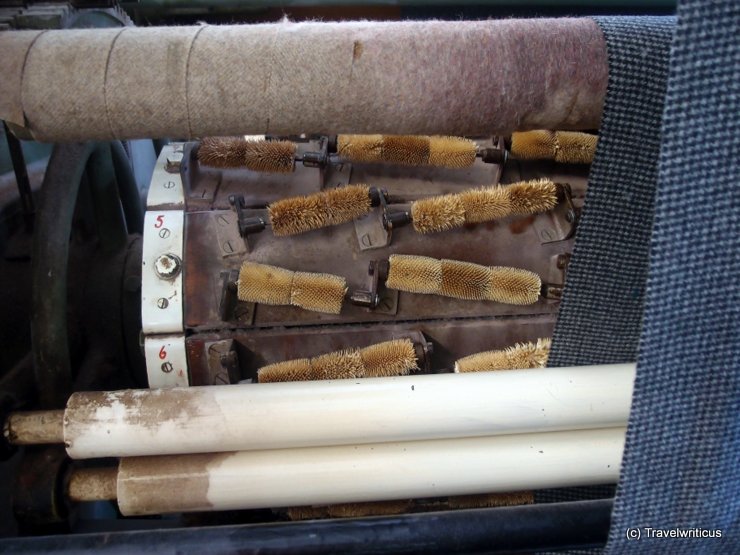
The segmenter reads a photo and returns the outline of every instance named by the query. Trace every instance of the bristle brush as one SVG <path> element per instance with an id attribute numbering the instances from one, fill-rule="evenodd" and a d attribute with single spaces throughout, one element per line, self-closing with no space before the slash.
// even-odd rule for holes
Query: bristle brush
<path id="1" fill-rule="evenodd" d="M 526 181 L 504 186 L 483 187 L 454 194 L 450 194 L 419 200 L 412 203 L 410 213 L 403 216 L 389 216 L 394 225 L 403 224 L 410 219 L 416 231 L 420 233 L 427 233 L 447 230 L 465 225 L 490 221 L 512 215 L 523 215 L 540 213 L 554 208 L 558 200 L 558 186 L 548 178 L 538 180 Z"/>
<path id="2" fill-rule="evenodd" d="M 484 300 L 516 305 L 527 305 L 537 302 L 542 288 L 541 280 L 537 274 L 523 269 L 503 267 L 489 267 L 467 262 L 410 255 L 390 255 L 388 272 L 385 284 L 387 288 L 413 293 L 432 294 L 467 300 Z"/>
<path id="3" fill-rule="evenodd" d="M 551 342 L 550 338 L 542 338 L 534 342 L 519 343 L 507 349 L 486 351 L 468 356 L 455 361 L 455 373 L 503 370 L 518 369 L 543 368 L 546 366 L 550 350 Z"/>
<path id="4" fill-rule="evenodd" d="M 258 370 L 258 379 L 259 383 L 270 382 L 299 381 L 379 377 L 406 375 L 413 370 L 418 369 L 416 351 L 413 342 L 408 339 L 399 339 L 376 344 L 360 349 L 348 349 L 310 358 L 292 360 L 271 364 Z"/>
<path id="5" fill-rule="evenodd" d="M 594 157 L 599 136 L 580 132 L 562 131 L 534 130 L 535 131 L 516 132 L 512 134 L 510 150 L 512 156 L 520 160 L 552 160 L 559 163 L 588 164 L 592 162 Z"/>
<path id="6" fill-rule="evenodd" d="M 347 287 L 343 277 L 330 274 L 320 273 L 297 272 L 269 265 L 247 261 L 242 264 L 237 285 L 237 298 L 242 301 L 272 305 L 290 305 L 313 311 L 335 314 L 340 313 Z"/>

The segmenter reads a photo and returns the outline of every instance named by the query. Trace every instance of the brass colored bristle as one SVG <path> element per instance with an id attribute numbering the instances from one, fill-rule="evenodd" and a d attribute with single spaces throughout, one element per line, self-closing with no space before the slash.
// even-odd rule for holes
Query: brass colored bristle
<path id="1" fill-rule="evenodd" d="M 455 364 L 455 372 L 459 373 L 485 371 L 542 368 L 546 366 L 552 340 L 548 338 L 542 338 L 534 342 L 520 343 L 505 349 L 482 352 L 459 359 Z"/>
<path id="2" fill-rule="evenodd" d="M 233 168 L 245 168 L 260 172 L 287 173 L 293 172 L 296 149 L 296 145 L 289 141 L 250 141 L 237 137 L 208 137 L 201 140 L 197 153 L 198 159 L 201 164 L 224 169 Z"/>
<path id="3" fill-rule="evenodd" d="M 268 365 L 258 370 L 258 381 L 263 382 L 282 382 L 305 381 L 311 378 L 305 378 L 311 373 L 311 360 L 307 358 L 301 358 Z"/>
<path id="4" fill-rule="evenodd" d="M 292 283 L 295 272 L 274 266 L 255 263 L 246 261 L 242 264 L 239 275 L 237 296 L 238 300 L 273 305 L 290 305 Z"/>
<path id="5" fill-rule="evenodd" d="M 451 194 L 440 196 L 427 198 L 413 202 L 411 206 L 411 213 L 413 225 L 415 230 L 420 233 L 426 233 L 440 231 L 444 231 L 464 225 L 466 221 L 465 207 L 458 195 Z"/>
<path id="6" fill-rule="evenodd" d="M 526 181 L 511 184 L 506 187 L 509 195 L 511 214 L 522 215 L 534 214 L 550 210 L 556 206 L 557 202 L 557 187 L 554 182 L 548 179 L 542 179 L 538 180 Z"/>
<path id="7" fill-rule="evenodd" d="M 424 136 L 398 135 L 385 135 L 383 139 L 382 161 L 394 164 L 414 166 L 426 165 L 428 163 L 430 150 L 429 138 Z"/>
<path id="8" fill-rule="evenodd" d="M 512 133 L 510 150 L 512 155 L 516 158 L 522 160 L 553 160 L 556 152 L 556 141 L 554 132 L 546 130 L 532 130 L 534 131 L 516 132 Z"/>
<path id="9" fill-rule="evenodd" d="M 490 187 L 484 187 L 464 192 L 460 194 L 465 210 L 465 215 L 466 223 L 478 223 L 485 222 L 504 217 L 511 213 L 511 204 L 508 188 L 499 186 L 494 186 Z"/>
<path id="10" fill-rule="evenodd" d="M 593 160 L 595 154 L 598 141 L 598 136 L 579 132 L 571 132 L 559 131 L 555 133 L 558 146 L 555 157 L 555 161 L 561 163 L 590 164 Z"/>
<path id="11" fill-rule="evenodd" d="M 360 354 L 365 371 L 363 377 L 379 377 L 405 375 L 411 370 L 417 369 L 417 357 L 413 342 L 407 339 L 397 339 L 369 346 L 360 350 Z"/>
<path id="12" fill-rule="evenodd" d="M 455 169 L 469 167 L 473 165 L 476 158 L 477 146 L 475 142 L 466 138 L 450 136 L 432 136 L 428 138 L 430 143 L 428 164 L 431 166 Z"/>
<path id="13" fill-rule="evenodd" d="M 281 268 L 247 261 L 243 263 L 239 276 L 237 296 L 238 300 L 273 305 L 291 305 L 314 311 L 337 314 L 340 312 L 344 296 L 347 290 L 344 278 L 329 274 L 317 273 L 295 272 Z"/>
<path id="14" fill-rule="evenodd" d="M 386 287 L 393 289 L 415 293 L 432 294 L 439 292 L 442 282 L 442 265 L 441 260 L 423 256 L 405 255 L 390 255 L 389 260 L 389 270 L 386 282 Z"/>
<path id="15" fill-rule="evenodd" d="M 383 135 L 338 135 L 337 140 L 337 153 L 344 159 L 359 163 L 374 163 L 382 160 L 383 144 Z"/>
<path id="16" fill-rule="evenodd" d="M 514 157 L 521 160 L 553 160 L 560 163 L 588 164 L 592 162 L 594 157 L 599 136 L 580 132 L 536 130 L 535 131 L 517 132 L 513 133 L 511 139 L 511 152 Z"/>
<path id="17" fill-rule="evenodd" d="M 476 142 L 461 137 L 441 136 L 398 135 L 339 135 L 337 141 L 337 151 L 340 157 L 353 162 L 366 163 L 387 163 L 416 166 L 426 165 L 456 169 L 472 166 L 475 161 L 477 149 Z"/>
<path id="18" fill-rule="evenodd" d="M 347 291 L 346 280 L 342 277 L 324 273 L 317 273 L 295 272 L 291 294 L 291 304 L 309 310 L 334 314 L 340 313 L 344 297 Z"/>
<path id="19" fill-rule="evenodd" d="M 302 381 L 407 375 L 411 371 L 418 368 L 414 344 L 408 339 L 399 339 L 373 345 L 360 349 L 349 349 L 325 354 L 309 359 L 292 360 L 268 365 L 258 370 L 258 382 Z"/>
<path id="20" fill-rule="evenodd" d="M 511 205 L 508 188 L 497 186 L 471 190 L 456 194 L 450 194 L 419 200 L 412 203 L 411 210 L 412 220 L 415 230 L 421 233 L 425 233 L 448 230 L 469 223 L 477 223 L 484 222 L 507 216 L 511 213 Z"/>
<path id="21" fill-rule="evenodd" d="M 442 259 L 442 283 L 438 293 L 444 296 L 467 300 L 483 300 L 487 298 L 490 285 L 490 269 L 485 266 L 465 262 Z"/>
<path id="22" fill-rule="evenodd" d="M 540 294 L 541 284 L 540 277 L 529 271 L 515 268 L 499 267 L 488 267 L 467 262 L 448 260 L 439 260 L 427 257 L 403 255 L 392 255 L 389 259 L 389 270 L 385 287 L 407 292 L 433 294 L 468 300 L 487 300 L 510 304 L 523 305 L 536 303 Z"/>
<path id="23" fill-rule="evenodd" d="M 351 221 L 368 213 L 371 209 L 370 190 L 368 186 L 360 185 L 352 185 L 344 187 L 332 189 L 311 195 L 287 198 L 270 204 L 268 208 L 268 213 L 273 232 L 276 236 L 288 236 Z"/>

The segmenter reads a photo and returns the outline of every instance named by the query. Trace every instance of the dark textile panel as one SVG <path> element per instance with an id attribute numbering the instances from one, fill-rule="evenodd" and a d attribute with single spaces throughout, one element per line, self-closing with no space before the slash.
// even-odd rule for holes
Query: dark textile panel
<path id="1" fill-rule="evenodd" d="M 675 21 L 674 17 L 608 17 L 596 19 L 606 38 L 609 61 L 609 81 L 596 155 L 591 170 L 584 210 L 577 232 L 575 248 L 569 267 L 564 295 L 554 333 L 549 367 L 629 362 L 635 361 L 642 319 L 649 247 L 653 216 L 662 113 L 667 79 L 669 48 Z"/>
<path id="2" fill-rule="evenodd" d="M 662 138 L 643 326 L 640 342 L 636 383 L 619 488 L 616 495 L 608 553 L 740 553 L 740 302 L 740 15 L 740 1 L 687 0 L 679 3 L 662 126 Z M 701 537 L 651 539 L 645 527 L 672 529 L 676 527 L 706 535 L 722 532 L 722 539 Z M 639 529 L 640 541 L 627 539 L 627 528 Z"/>

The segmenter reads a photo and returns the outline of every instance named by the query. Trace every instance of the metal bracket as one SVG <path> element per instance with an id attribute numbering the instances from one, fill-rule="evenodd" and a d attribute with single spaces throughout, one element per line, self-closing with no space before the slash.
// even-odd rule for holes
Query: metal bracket
<path id="1" fill-rule="evenodd" d="M 575 206 L 573 201 L 571 188 L 569 184 L 557 184 L 558 203 L 551 211 L 538 215 L 534 221 L 534 227 L 542 244 L 548 244 L 568 240 L 574 236 L 580 216 L 580 209 Z"/>
<path id="2" fill-rule="evenodd" d="M 562 297 L 568 267 L 571 257 L 571 253 L 562 253 L 551 258 L 550 273 L 549 271 L 548 282 L 543 282 L 541 290 L 541 296 L 548 300 L 560 301 Z"/>
<path id="3" fill-rule="evenodd" d="M 370 285 L 368 290 L 358 290 L 351 293 L 350 302 L 356 305 L 366 307 L 376 313 L 394 315 L 397 313 L 398 305 L 398 291 L 385 288 L 384 284 L 388 276 L 389 266 L 388 260 L 374 260 L 369 263 L 368 274 L 370 277 Z"/>
<path id="4" fill-rule="evenodd" d="M 207 354 L 207 362 L 209 375 L 207 377 L 207 381 L 209 385 L 225 385 L 236 383 L 240 380 L 239 361 L 237 352 L 235 348 L 235 343 L 233 339 L 227 339 L 223 340 L 215 341 L 205 343 L 204 347 Z"/>
<path id="5" fill-rule="evenodd" d="M 240 301 L 237 296 L 238 289 L 237 282 L 239 277 L 239 273 L 236 269 L 229 271 L 221 272 L 222 286 L 222 291 L 219 310 L 222 321 L 227 322 L 233 322 L 240 325 L 251 326 L 253 323 L 255 311 L 255 303 Z"/>
<path id="6" fill-rule="evenodd" d="M 391 243 L 392 237 L 392 225 L 388 225 L 387 214 L 387 192 L 383 190 L 379 190 L 378 199 L 380 210 L 372 210 L 367 214 L 361 218 L 354 220 L 355 231 L 357 238 L 359 247 L 361 251 L 376 249 L 386 247 Z"/>

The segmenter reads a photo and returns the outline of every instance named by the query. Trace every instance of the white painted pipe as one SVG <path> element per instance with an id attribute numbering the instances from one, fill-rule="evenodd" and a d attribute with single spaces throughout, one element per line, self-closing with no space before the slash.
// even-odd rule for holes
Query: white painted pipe
<path id="1" fill-rule="evenodd" d="M 357 444 L 496 435 L 623 426 L 627 424 L 635 370 L 634 364 L 543 369 L 291 383 L 275 383 L 110 392 L 76 393 L 69 399 L 64 420 L 64 439 L 71 458 L 199 453 Z"/>
<path id="2" fill-rule="evenodd" d="M 616 428 L 486 437 L 423 441 L 179 456 L 144 457 L 121 460 L 117 486 L 119 508 L 124 515 L 154 514 L 185 511 L 224 510 L 315 505 L 501 492 L 543 488 L 615 483 L 618 478 L 626 428 Z"/>

